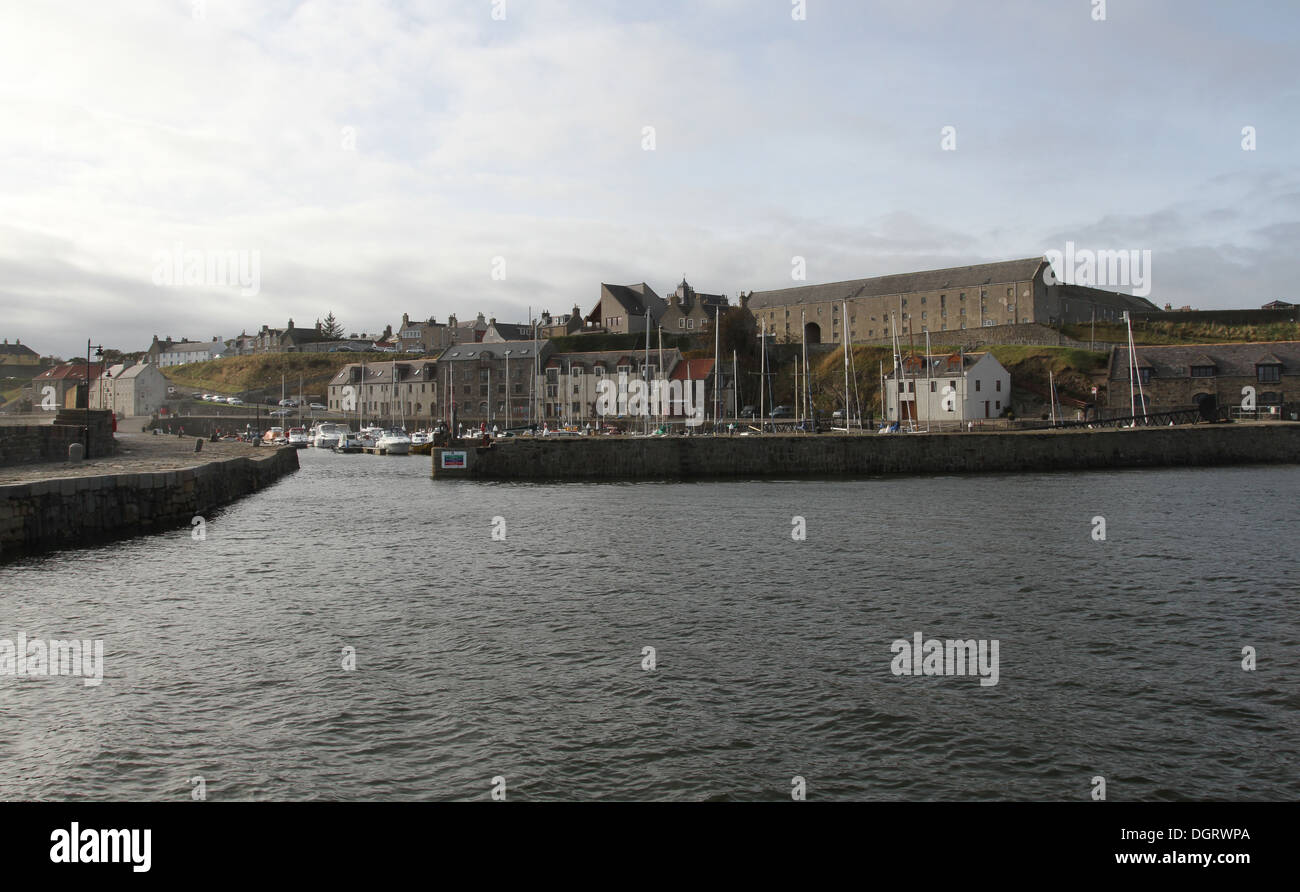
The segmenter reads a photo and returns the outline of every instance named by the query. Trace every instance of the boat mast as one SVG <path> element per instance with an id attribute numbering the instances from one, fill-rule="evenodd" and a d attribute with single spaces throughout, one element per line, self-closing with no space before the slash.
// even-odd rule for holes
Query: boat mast
<path id="1" fill-rule="evenodd" d="M 764 410 L 765 376 L 766 370 L 766 356 L 765 352 L 766 342 L 766 337 L 765 320 L 762 320 L 761 333 L 760 370 L 760 394 L 759 421 L 760 433 L 765 429 L 763 409 Z"/>

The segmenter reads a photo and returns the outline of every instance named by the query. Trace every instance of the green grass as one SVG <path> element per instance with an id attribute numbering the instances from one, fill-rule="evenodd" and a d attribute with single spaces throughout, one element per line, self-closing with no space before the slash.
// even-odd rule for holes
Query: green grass
<path id="1" fill-rule="evenodd" d="M 364 361 L 377 363 L 415 359 L 410 355 L 340 352 L 342 353 L 264 354 L 231 357 L 165 368 L 161 370 L 167 379 L 181 388 L 228 393 L 280 388 L 282 377 L 287 388 L 296 393 L 300 377 L 305 391 L 323 394 L 325 385 L 346 364 Z"/>
<path id="2" fill-rule="evenodd" d="M 1300 323 L 1280 323 L 1231 325 L 1218 323 L 1139 321 L 1134 322 L 1133 330 L 1134 342 L 1139 345 L 1164 345 L 1210 343 L 1228 343 L 1256 341 L 1300 340 Z M 1095 325 L 1095 339 L 1104 341 L 1122 343 L 1127 342 L 1127 328 L 1123 323 L 1100 322 Z M 1079 341 L 1090 341 L 1094 335 L 1091 323 L 1076 323 L 1063 326 L 1062 331 L 1067 336 Z"/>

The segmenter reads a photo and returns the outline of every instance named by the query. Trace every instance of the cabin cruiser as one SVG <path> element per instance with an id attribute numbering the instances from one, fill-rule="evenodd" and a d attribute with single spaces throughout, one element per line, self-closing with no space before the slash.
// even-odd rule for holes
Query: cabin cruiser
<path id="1" fill-rule="evenodd" d="M 344 453 L 357 453 L 362 451 L 363 442 L 357 434 L 353 433 L 350 429 L 340 425 L 342 429 L 339 435 L 339 440 L 334 447 L 334 451 Z"/>
<path id="2" fill-rule="evenodd" d="M 430 443 L 432 439 L 432 435 L 427 431 L 415 431 L 411 436 L 411 445 L 425 445 Z"/>
<path id="3" fill-rule="evenodd" d="M 321 423 L 317 428 L 317 432 L 314 439 L 314 447 L 319 448 L 334 448 L 338 446 L 341 438 L 346 435 L 350 435 L 350 429 L 341 424 Z"/>
<path id="4" fill-rule="evenodd" d="M 291 448 L 301 449 L 307 447 L 309 438 L 307 432 L 302 428 L 293 428 L 288 432 L 287 439 L 287 443 Z"/>
<path id="5" fill-rule="evenodd" d="M 413 442 L 402 429 L 388 429 L 381 432 L 374 444 L 381 454 L 394 455 L 404 455 L 409 454 Z"/>

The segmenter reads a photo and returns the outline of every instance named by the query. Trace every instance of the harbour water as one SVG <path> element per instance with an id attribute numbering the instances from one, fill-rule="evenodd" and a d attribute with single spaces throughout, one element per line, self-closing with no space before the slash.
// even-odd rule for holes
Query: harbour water
<path id="1" fill-rule="evenodd" d="M 305 449 L 300 472 L 208 518 L 199 540 L 187 529 L 81 551 L 62 551 L 0 567 L 1 637 L 103 639 L 104 681 L 0 676 L 0 797 L 7 799 L 188 799 L 200 776 L 208 799 L 486 799 L 499 777 L 512 800 L 789 800 L 794 777 L 804 778 L 809 800 L 1087 800 L 1099 775 L 1111 800 L 1271 800 L 1300 798 L 1300 611 L 1295 543 L 1300 466 L 845 480 L 539 485 L 430 480 L 428 457 L 345 456 Z M 998 684 L 982 686 L 976 676 L 894 675 L 892 641 L 931 638 L 999 641 Z M 1244 647 L 1255 648 L 1256 670 L 1242 669 Z M 806 540 L 792 538 L 803 517 Z"/>

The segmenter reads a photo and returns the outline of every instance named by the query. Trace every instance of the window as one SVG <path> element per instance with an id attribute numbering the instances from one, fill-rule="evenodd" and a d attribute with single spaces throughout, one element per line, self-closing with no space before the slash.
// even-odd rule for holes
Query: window
<path id="1" fill-rule="evenodd" d="M 1147 368 L 1141 368 L 1139 371 L 1139 380 L 1142 385 L 1146 385 L 1150 383 L 1151 375 L 1151 369 Z"/>
<path id="2" fill-rule="evenodd" d="M 617 370 L 618 374 L 623 375 L 630 375 L 632 368 L 630 365 L 618 365 Z"/>
<path id="3" fill-rule="evenodd" d="M 924 305 L 927 303 L 927 298 L 923 295 L 920 300 L 921 304 Z"/>
<path id="4" fill-rule="evenodd" d="M 1000 405 L 1000 399 L 999 401 L 995 401 L 995 408 L 996 410 L 1000 410 L 1001 406 Z"/>
<path id="5" fill-rule="evenodd" d="M 488 384 L 480 384 L 479 396 L 488 396 Z"/>
<path id="6" fill-rule="evenodd" d="M 593 373 L 597 378 L 604 377 L 606 369 L 602 366 L 598 365 L 593 368 Z"/>
<path id="7" fill-rule="evenodd" d="M 904 382 L 900 381 L 898 383 L 898 393 L 905 393 L 905 387 Z"/>
<path id="8" fill-rule="evenodd" d="M 996 382 L 995 390 L 998 392 L 1002 392 L 1002 382 L 999 378 Z"/>
<path id="9" fill-rule="evenodd" d="M 683 317 L 678 319 L 679 328 L 685 328 L 686 319 Z"/>
<path id="10" fill-rule="evenodd" d="M 1194 378 L 1203 378 L 1214 377 L 1216 367 L 1212 365 L 1193 365 L 1190 369 L 1190 376 Z"/>
<path id="11" fill-rule="evenodd" d="M 922 314 L 922 318 L 923 320 L 927 318 L 927 311 L 923 311 Z"/>
<path id="12" fill-rule="evenodd" d="M 1257 366 L 1257 380 L 1262 383 L 1275 383 L 1280 381 L 1280 375 L 1281 369 L 1280 365 L 1272 364 L 1261 364 Z"/>
<path id="13" fill-rule="evenodd" d="M 975 384 L 975 391 L 980 393 L 982 383 L 980 379 L 976 379 Z"/>
<path id="14" fill-rule="evenodd" d="M 686 320 L 687 324 L 687 328 L 693 330 L 695 327 L 695 320 L 692 318 L 687 318 Z"/>
<path id="15" fill-rule="evenodd" d="M 930 392 L 932 393 L 936 392 L 936 382 L 932 381 L 930 383 Z"/>

